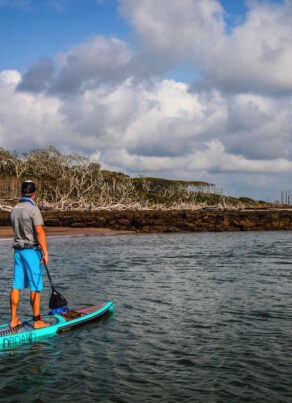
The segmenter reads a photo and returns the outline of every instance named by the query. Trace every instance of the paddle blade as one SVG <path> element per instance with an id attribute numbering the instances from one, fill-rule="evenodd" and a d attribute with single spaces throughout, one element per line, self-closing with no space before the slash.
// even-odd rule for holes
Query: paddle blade
<path id="1" fill-rule="evenodd" d="M 66 306 L 67 305 L 68 305 L 67 301 L 64 296 L 62 296 L 59 292 L 54 289 L 53 290 L 50 299 L 49 304 L 49 308 L 52 309 L 61 308 Z"/>

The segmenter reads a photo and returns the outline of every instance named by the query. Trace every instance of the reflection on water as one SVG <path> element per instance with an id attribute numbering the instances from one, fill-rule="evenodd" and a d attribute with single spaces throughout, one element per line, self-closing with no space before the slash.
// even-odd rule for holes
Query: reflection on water
<path id="1" fill-rule="evenodd" d="M 37 344 L 0 354 L 0 397 L 5 401 L 48 401 L 52 399 L 59 401 L 174 401 L 230 402 L 255 401 L 292 401 L 291 377 L 292 373 L 292 280 L 290 242 L 290 232 L 260 233 L 133 235 L 50 239 L 51 271 L 58 289 L 68 300 L 72 308 L 85 304 L 95 304 L 112 299 L 115 303 L 115 314 L 103 320 Z M 12 273 L 10 242 L 3 240 L 0 244 L 0 309 L 1 323 L 9 320 L 9 295 Z M 30 315 L 28 292 L 23 292 L 20 310 L 21 318 Z M 49 283 L 46 279 L 43 308 L 45 313 L 50 292 Z"/>

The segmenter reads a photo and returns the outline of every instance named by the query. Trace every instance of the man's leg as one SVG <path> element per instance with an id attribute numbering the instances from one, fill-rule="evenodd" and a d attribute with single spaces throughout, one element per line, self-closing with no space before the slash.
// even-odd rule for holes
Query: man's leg
<path id="1" fill-rule="evenodd" d="M 21 251 L 15 249 L 14 254 L 14 265 L 13 282 L 11 291 L 10 296 L 11 318 L 10 327 L 14 327 L 22 323 L 18 318 L 17 313 L 17 309 L 19 304 L 20 294 L 20 290 L 27 287 L 28 283 L 27 282 L 27 278 L 24 269 L 21 255 Z"/>
<path id="2" fill-rule="evenodd" d="M 32 291 L 30 294 L 30 301 L 32 308 L 33 312 L 33 316 L 37 316 L 40 315 L 40 308 L 41 300 L 41 296 L 39 291 Z"/>
<path id="3" fill-rule="evenodd" d="M 23 251 L 23 258 L 25 266 L 29 284 L 31 292 L 30 295 L 30 300 L 32 307 L 34 319 L 34 328 L 40 328 L 45 327 L 50 325 L 41 320 L 40 317 L 41 293 L 43 289 L 43 285 L 42 278 L 43 277 L 41 261 L 41 253 L 37 250 L 31 249 L 27 249 Z"/>
<path id="4" fill-rule="evenodd" d="M 32 306 L 34 321 L 34 328 L 36 329 L 45 327 L 49 326 L 49 323 L 47 323 L 41 320 L 40 315 L 41 297 L 41 293 L 38 291 L 31 291 L 30 296 L 30 301 Z"/>
<path id="5" fill-rule="evenodd" d="M 19 304 L 20 294 L 20 290 L 18 289 L 13 289 L 12 287 L 11 291 L 10 296 L 11 318 L 10 327 L 12 328 L 16 326 L 21 324 L 21 322 L 18 318 L 17 313 L 17 309 Z"/>

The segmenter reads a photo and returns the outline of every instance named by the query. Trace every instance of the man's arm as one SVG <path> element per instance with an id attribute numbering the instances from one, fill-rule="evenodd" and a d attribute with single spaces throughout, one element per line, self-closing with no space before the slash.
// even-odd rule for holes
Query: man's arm
<path id="1" fill-rule="evenodd" d="M 42 249 L 43 253 L 42 263 L 48 264 L 49 260 L 46 238 L 45 232 L 42 225 L 38 225 L 34 227 L 36 228 L 35 229 L 37 236 L 38 241 Z"/>

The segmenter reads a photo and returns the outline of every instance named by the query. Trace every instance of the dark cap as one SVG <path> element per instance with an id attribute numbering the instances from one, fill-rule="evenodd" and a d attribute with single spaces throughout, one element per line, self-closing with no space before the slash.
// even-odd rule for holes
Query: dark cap
<path id="1" fill-rule="evenodd" d="M 21 186 L 21 192 L 23 196 L 31 196 L 36 190 L 36 186 L 34 182 L 30 180 L 27 180 L 23 182 Z"/>

